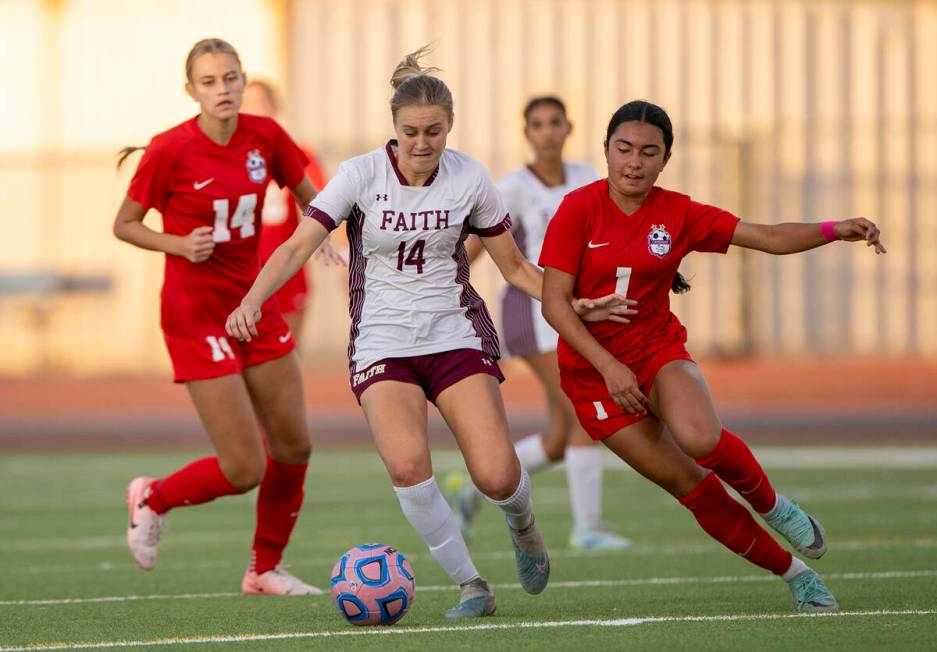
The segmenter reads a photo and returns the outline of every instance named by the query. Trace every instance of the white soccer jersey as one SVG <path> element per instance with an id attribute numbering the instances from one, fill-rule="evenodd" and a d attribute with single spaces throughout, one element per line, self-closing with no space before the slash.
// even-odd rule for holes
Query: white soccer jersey
<path id="1" fill-rule="evenodd" d="M 556 186 L 548 186 L 527 167 L 515 171 L 502 178 L 497 184 L 512 220 L 513 233 L 518 246 L 530 261 L 538 261 L 548 223 L 566 194 L 597 179 L 598 175 L 592 167 L 586 164 L 564 163 L 564 184 Z M 543 317 L 539 304 L 512 286 L 506 286 L 501 295 L 501 323 L 506 347 L 511 356 L 523 356 L 557 350 L 558 335 Z"/>
<path id="2" fill-rule="evenodd" d="M 566 194 L 598 179 L 598 174 L 590 165 L 582 163 L 564 163 L 565 184 L 549 187 L 526 166 L 507 175 L 497 182 L 497 186 L 502 195 L 506 208 L 512 219 L 512 228 L 519 247 L 528 259 L 536 262 L 539 258 L 547 226 Z"/>
<path id="3" fill-rule="evenodd" d="M 483 167 L 468 156 L 446 149 L 437 169 L 423 187 L 409 186 L 397 167 L 395 153 L 396 141 L 390 141 L 386 146 L 342 163 L 335 176 L 304 212 L 331 230 L 345 220 L 351 252 L 349 270 L 351 328 L 348 357 L 353 374 L 361 371 L 380 359 L 414 356 L 466 348 L 481 350 L 497 359 L 500 353 L 496 332 L 485 305 L 470 284 L 464 241 L 470 233 L 491 237 L 510 229 L 510 221 L 499 193 Z"/>

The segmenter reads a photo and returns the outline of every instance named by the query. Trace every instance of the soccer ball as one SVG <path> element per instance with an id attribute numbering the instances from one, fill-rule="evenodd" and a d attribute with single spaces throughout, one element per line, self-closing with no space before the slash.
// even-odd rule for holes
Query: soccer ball
<path id="1" fill-rule="evenodd" d="M 388 625 L 396 623 L 407 613 L 413 602 L 415 590 L 415 580 L 411 565 L 402 553 L 384 544 L 366 544 L 353 547 L 339 557 L 332 571 L 330 583 L 334 603 L 341 614 L 353 625 Z"/>

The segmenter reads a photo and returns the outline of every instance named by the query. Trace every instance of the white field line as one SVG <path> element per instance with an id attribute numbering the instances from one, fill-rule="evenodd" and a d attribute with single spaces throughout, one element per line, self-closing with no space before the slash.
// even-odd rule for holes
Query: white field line
<path id="1" fill-rule="evenodd" d="M 794 619 L 845 618 L 869 618 L 923 616 L 937 615 L 937 610 L 883 610 L 824 613 L 773 614 L 734 614 L 710 616 L 655 616 L 609 619 L 558 621 L 542 621 L 469 625 L 445 627 L 392 627 L 368 629 L 348 629 L 329 631 L 207 636 L 186 638 L 182 637 L 144 640 L 41 644 L 0 648 L 0 652 L 37 652 L 44 651 L 143 647 L 221 643 L 259 642 L 265 641 L 369 636 L 395 636 L 440 633 L 452 633 L 522 629 L 553 629 L 571 627 L 624 627 L 663 623 L 693 623 L 788 620 Z"/>
<path id="2" fill-rule="evenodd" d="M 562 581 L 551 582 L 549 586 L 554 589 L 578 589 L 585 588 L 665 585 L 739 583 L 776 581 L 775 576 L 768 574 L 756 575 L 697 577 L 662 577 L 608 580 Z M 0 606 L 39 606 L 139 601 L 150 600 L 183 600 L 237 597 L 243 594 L 235 592 L 216 592 L 199 594 L 163 594 L 116 596 L 109 596 L 90 598 L 73 598 L 0 601 Z M 937 577 L 937 570 L 915 570 L 913 571 L 888 571 L 864 573 L 834 573 L 824 575 L 824 579 L 838 581 L 863 580 L 882 580 Z M 453 585 L 430 585 L 417 587 L 418 593 L 433 592 L 454 592 L 458 589 Z M 522 588 L 516 583 L 492 584 L 495 589 L 514 590 Z"/>

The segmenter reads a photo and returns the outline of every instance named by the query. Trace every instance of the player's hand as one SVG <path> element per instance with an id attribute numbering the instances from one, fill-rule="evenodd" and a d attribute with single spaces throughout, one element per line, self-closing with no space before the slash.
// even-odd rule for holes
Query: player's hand
<path id="1" fill-rule="evenodd" d="M 625 365 L 616 361 L 610 368 L 601 371 L 611 398 L 621 408 L 632 415 L 642 415 L 647 413 L 646 407 L 647 399 L 641 391 L 634 373 Z"/>
<path id="2" fill-rule="evenodd" d="M 228 316 L 225 327 L 227 333 L 231 336 L 241 341 L 250 341 L 252 336 L 258 336 L 258 331 L 256 325 L 261 319 L 262 313 L 259 305 L 243 303 Z"/>
<path id="3" fill-rule="evenodd" d="M 864 240 L 868 246 L 873 247 L 876 254 L 883 254 L 887 251 L 880 241 L 880 232 L 876 224 L 865 218 L 860 217 L 840 221 L 835 224 L 834 228 L 834 232 L 838 239 L 846 241 L 855 241 Z"/>
<path id="4" fill-rule="evenodd" d="M 571 304 L 574 311 L 584 321 L 590 322 L 606 320 L 625 324 L 630 322 L 629 317 L 637 314 L 637 300 L 628 299 L 619 294 L 611 294 L 594 299 L 573 299 Z"/>
<path id="5" fill-rule="evenodd" d="M 183 236 L 182 243 L 182 248 L 179 254 L 194 263 L 199 263 L 208 259 L 212 254 L 214 247 L 214 243 L 212 233 L 214 227 L 208 226 L 199 226 L 192 230 L 187 236 Z"/>
<path id="6" fill-rule="evenodd" d="M 320 245 L 313 254 L 313 259 L 322 261 L 328 266 L 335 264 L 347 267 L 348 263 L 347 256 L 333 248 L 329 239 L 327 237 Z"/>

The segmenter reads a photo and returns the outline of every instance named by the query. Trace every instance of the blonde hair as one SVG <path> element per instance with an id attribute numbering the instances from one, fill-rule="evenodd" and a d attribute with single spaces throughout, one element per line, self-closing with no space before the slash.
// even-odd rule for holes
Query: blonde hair
<path id="1" fill-rule="evenodd" d="M 190 50 L 186 58 L 185 71 L 187 80 L 192 83 L 192 70 L 195 60 L 203 54 L 210 53 L 222 53 L 230 55 L 234 58 L 240 70 L 241 64 L 238 53 L 230 43 L 218 38 L 209 38 L 198 41 Z"/>
<path id="2" fill-rule="evenodd" d="M 421 66 L 420 60 L 432 50 L 428 44 L 405 56 L 395 69 L 390 81 L 391 85 L 395 90 L 390 102 L 392 116 L 395 121 L 400 107 L 416 105 L 426 105 L 439 106 L 445 110 L 451 127 L 454 119 L 453 101 L 451 92 L 444 82 L 431 74 L 440 71 L 439 67 Z"/>
<path id="3" fill-rule="evenodd" d="M 185 68 L 186 79 L 191 83 L 192 81 L 192 70 L 195 60 L 203 54 L 210 53 L 222 53 L 230 55 L 234 58 L 240 70 L 241 62 L 238 54 L 234 47 L 228 42 L 218 38 L 209 38 L 203 39 L 194 44 L 186 57 Z M 127 146 L 118 151 L 116 164 L 118 171 L 128 157 L 136 151 L 141 150 L 146 150 L 146 146 Z"/>

